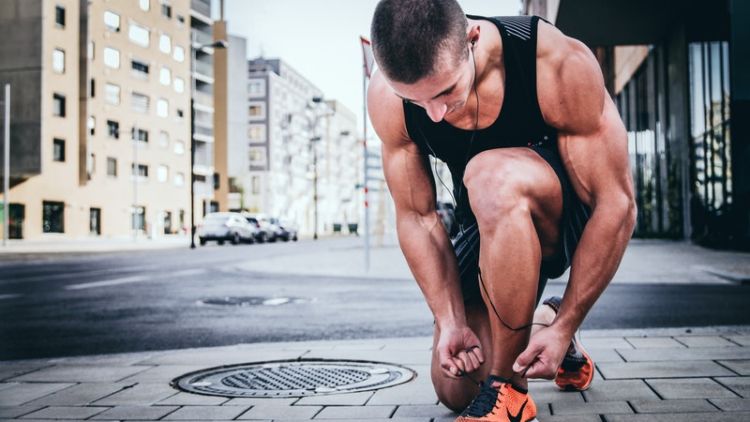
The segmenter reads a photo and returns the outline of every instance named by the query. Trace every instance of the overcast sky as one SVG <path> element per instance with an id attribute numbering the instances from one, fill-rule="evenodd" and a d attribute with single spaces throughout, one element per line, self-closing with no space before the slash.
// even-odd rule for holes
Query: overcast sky
<path id="1" fill-rule="evenodd" d="M 362 127 L 362 62 L 359 35 L 369 36 L 369 26 L 377 0 L 225 0 L 225 18 L 228 22 L 228 33 L 247 38 L 247 57 L 252 58 L 260 56 L 283 59 L 324 92 L 327 98 L 338 100 L 358 115 L 358 126 Z M 491 16 L 519 14 L 521 0 L 458 0 L 466 13 Z M 214 18 L 218 19 L 219 0 L 214 0 Z"/>

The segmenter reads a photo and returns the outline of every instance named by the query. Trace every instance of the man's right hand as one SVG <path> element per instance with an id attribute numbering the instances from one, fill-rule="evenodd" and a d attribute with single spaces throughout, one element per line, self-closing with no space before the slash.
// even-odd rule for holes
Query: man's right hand
<path id="1" fill-rule="evenodd" d="M 440 366 L 446 375 L 452 378 L 460 378 L 462 374 L 476 371 L 484 362 L 484 357 L 481 348 L 481 344 L 475 333 L 468 326 L 464 326 L 441 327 L 440 336 L 437 345 L 437 352 Z"/>

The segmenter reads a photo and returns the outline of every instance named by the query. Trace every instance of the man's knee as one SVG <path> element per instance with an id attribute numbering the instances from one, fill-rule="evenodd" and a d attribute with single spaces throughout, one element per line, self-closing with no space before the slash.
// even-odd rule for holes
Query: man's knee
<path id="1" fill-rule="evenodd" d="M 498 160 L 489 155 L 482 157 L 486 152 L 478 155 L 467 165 L 463 180 L 467 190 L 471 208 L 478 221 L 480 226 L 493 227 L 499 222 L 513 216 L 524 217 L 529 215 L 530 209 L 530 181 L 528 176 L 522 168 L 516 167 L 508 160 Z"/>

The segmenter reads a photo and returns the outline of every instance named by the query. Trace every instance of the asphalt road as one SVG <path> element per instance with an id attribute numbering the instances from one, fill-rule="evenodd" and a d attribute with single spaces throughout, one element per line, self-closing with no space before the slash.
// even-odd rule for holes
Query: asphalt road
<path id="1" fill-rule="evenodd" d="M 403 280 L 328 277 L 309 277 L 251 272 L 237 268 L 238 263 L 251 263 L 279 254 L 303 254 L 322 245 L 311 241 L 287 243 L 119 253 L 0 256 L 0 360 L 156 350 L 274 341 L 422 336 L 432 334 L 432 318 L 415 283 Z M 586 320 L 583 328 L 642 328 L 749 324 L 750 286 L 702 285 L 615 284 L 610 286 Z M 545 295 L 563 293 L 564 283 L 549 283 Z"/>

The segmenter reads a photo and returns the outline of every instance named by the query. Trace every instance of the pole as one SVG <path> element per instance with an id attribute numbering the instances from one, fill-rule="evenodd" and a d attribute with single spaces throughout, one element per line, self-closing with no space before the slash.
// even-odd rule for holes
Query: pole
<path id="1" fill-rule="evenodd" d="M 194 138 L 195 128 L 195 115 L 194 100 L 191 95 L 190 108 L 191 115 L 190 132 L 191 147 L 190 166 L 190 193 L 191 225 L 191 231 L 190 229 L 191 237 L 190 248 L 195 249 L 195 222 L 194 215 L 195 211 L 194 202 L 194 175 L 193 171 L 195 158 L 195 142 Z"/>
<path id="2" fill-rule="evenodd" d="M 11 99 L 10 95 L 10 84 L 5 84 L 5 105 L 4 128 L 4 155 L 3 208 L 3 246 L 6 246 L 9 235 L 9 201 L 8 197 L 9 193 L 10 165 L 9 155 L 10 157 L 10 103 Z"/>
<path id="3" fill-rule="evenodd" d="M 369 214 L 368 191 L 368 159 L 367 136 L 367 81 L 367 69 L 366 64 L 363 64 L 363 136 L 363 148 L 364 181 L 364 196 L 365 232 L 364 240 L 365 242 L 365 268 L 366 272 L 369 272 L 370 266 L 370 227 Z"/>
<path id="4" fill-rule="evenodd" d="M 134 171 L 133 186 L 133 214 L 132 218 L 133 230 L 133 241 L 136 242 L 138 237 L 138 226 L 137 224 L 139 212 L 138 203 L 138 180 L 139 176 L 138 159 L 138 154 L 137 154 L 139 138 L 137 124 L 133 123 L 133 134 L 132 138 L 133 146 L 133 161 L 134 159 L 133 167 Z M 145 213 L 144 215 L 144 223 L 145 221 Z"/>
<path id="5" fill-rule="evenodd" d="M 313 152 L 313 161 L 314 183 L 314 190 L 313 194 L 314 206 L 314 234 L 313 239 L 316 240 L 318 239 L 318 179 L 317 156 L 317 149 L 314 141 L 312 144 Z"/>

